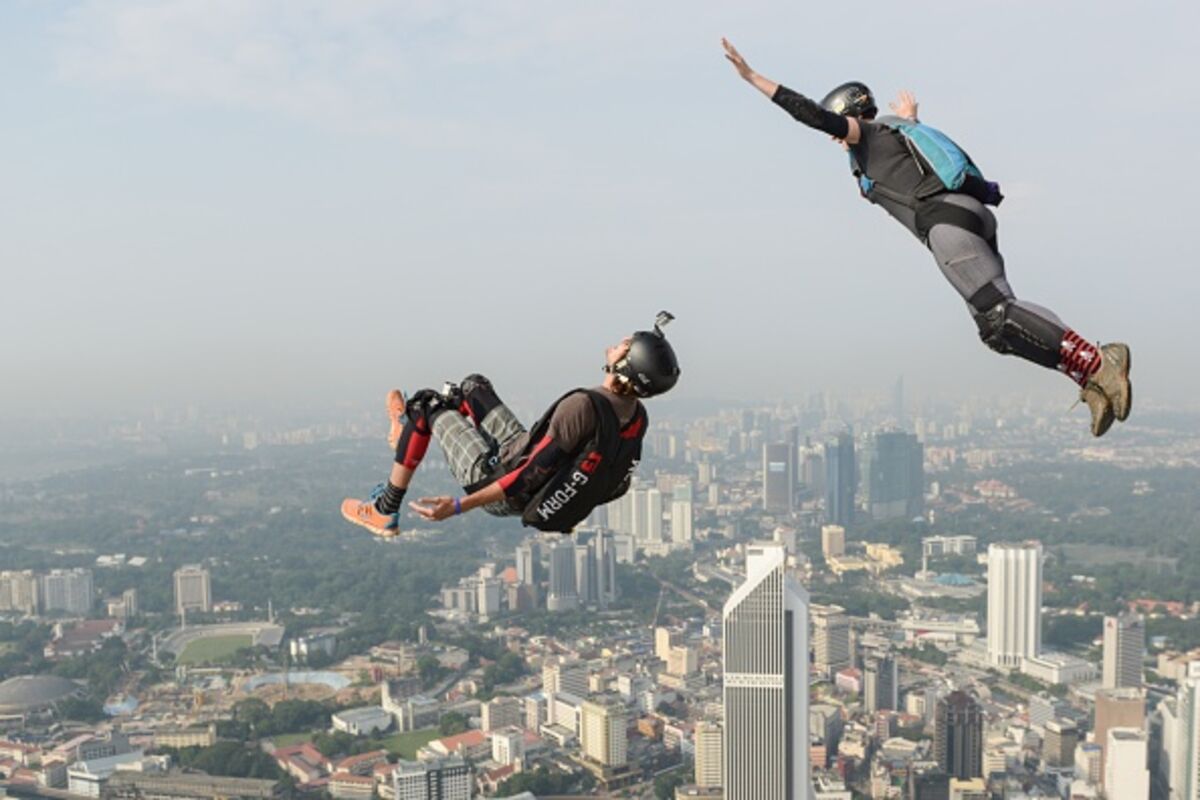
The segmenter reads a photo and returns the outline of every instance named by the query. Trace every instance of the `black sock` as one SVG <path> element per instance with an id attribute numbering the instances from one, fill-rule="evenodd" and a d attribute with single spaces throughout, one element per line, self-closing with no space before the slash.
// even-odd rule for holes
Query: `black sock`
<path id="1" fill-rule="evenodd" d="M 382 514 L 393 514 L 398 513 L 407 489 L 394 486 L 389 480 L 384 491 L 376 500 L 375 505 L 376 510 Z"/>

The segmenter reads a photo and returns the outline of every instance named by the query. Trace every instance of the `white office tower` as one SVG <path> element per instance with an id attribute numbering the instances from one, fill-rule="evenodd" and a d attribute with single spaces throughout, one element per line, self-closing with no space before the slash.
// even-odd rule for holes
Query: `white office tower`
<path id="1" fill-rule="evenodd" d="M 725 800 L 808 800 L 811 790 L 808 724 L 809 675 L 808 662 L 808 593 L 786 570 L 786 551 L 780 544 L 754 544 L 747 546 L 747 578 L 726 603 L 723 610 L 724 737 L 723 780 Z"/>
<path id="2" fill-rule="evenodd" d="M 393 784 L 395 800 L 471 800 L 473 782 L 471 770 L 460 755 L 420 762 L 399 761 L 393 774 Z"/>
<path id="3" fill-rule="evenodd" d="M 537 581 L 537 553 L 534 542 L 524 542 L 516 548 L 516 565 L 517 577 L 520 582 L 527 585 L 535 585 Z"/>
<path id="4" fill-rule="evenodd" d="M 574 549 L 576 592 L 579 605 L 596 605 L 595 584 L 594 551 L 586 544 L 576 544 Z"/>
<path id="5" fill-rule="evenodd" d="M 548 663 L 543 666 L 543 681 L 542 692 L 548 695 L 552 693 L 558 694 L 567 693 L 583 699 L 588 696 L 588 683 L 589 671 L 586 663 L 578 661 L 559 663 Z"/>
<path id="6" fill-rule="evenodd" d="M 1104 620 L 1103 639 L 1103 688 L 1110 689 L 1132 687 L 1141 687 L 1143 683 L 1143 671 L 1142 664 L 1145 645 L 1145 626 L 1142 616 L 1135 614 L 1120 614 L 1116 616 L 1106 616 Z"/>
<path id="7" fill-rule="evenodd" d="M 1042 546 L 1039 541 L 990 544 L 988 552 L 988 631 L 987 636 L 988 658 L 993 665 L 1020 669 L 1024 659 L 1038 656 L 1040 652 L 1041 633 L 1042 579 Z"/>
<path id="8" fill-rule="evenodd" d="M 694 782 L 697 786 L 707 788 L 719 788 L 722 784 L 722 753 L 723 745 L 722 726 L 718 723 L 699 722 L 695 727 L 694 742 Z"/>
<path id="9" fill-rule="evenodd" d="M 661 543 L 663 539 L 663 500 L 661 492 L 656 488 L 650 488 L 645 491 L 645 514 L 644 541 L 651 543 Z"/>
<path id="10" fill-rule="evenodd" d="M 1159 707 L 1163 717 L 1161 771 L 1169 787 L 1169 800 L 1200 800 L 1200 661 L 1193 661 L 1187 665 L 1187 675 L 1182 681 L 1174 698 L 1168 698 Z"/>
<path id="11" fill-rule="evenodd" d="M 546 605 L 548 612 L 573 610 L 578 607 L 578 596 L 576 590 L 575 561 L 575 547 L 570 537 L 565 537 L 550 548 L 549 555 L 550 568 L 549 573 L 549 588 Z"/>
<path id="12" fill-rule="evenodd" d="M 693 532 L 693 504 L 690 499 L 682 500 L 677 498 L 672 500 L 671 509 L 671 535 L 673 544 L 687 545 L 692 542 L 694 537 Z"/>
<path id="13" fill-rule="evenodd" d="M 605 698 L 594 701 L 584 701 L 581 707 L 580 738 L 581 750 L 584 756 L 607 767 L 624 767 L 627 763 L 627 714 L 624 704 L 617 698 Z"/>
<path id="14" fill-rule="evenodd" d="M 94 597 L 93 576 L 90 570 L 77 568 L 68 570 L 54 569 L 42 577 L 41 606 L 44 611 L 63 611 L 70 614 L 85 615 L 91 611 Z"/>
<path id="15" fill-rule="evenodd" d="M 614 535 L 603 531 L 596 534 L 588 545 L 595 550 L 594 557 L 596 576 L 596 592 L 597 602 L 600 608 L 604 609 L 617 600 L 619 596 L 616 573 L 616 551 Z"/>
<path id="16" fill-rule="evenodd" d="M 209 571 L 200 565 L 189 565 L 177 569 L 174 573 L 174 581 L 176 608 L 176 613 L 182 616 L 185 612 L 194 611 L 205 613 L 212 611 L 212 601 L 210 577 Z"/>
<path id="17" fill-rule="evenodd" d="M 1147 763 L 1148 738 L 1145 731 L 1133 728 L 1111 728 L 1107 735 L 1104 788 L 1106 796 L 1115 800 L 1149 800 L 1150 778 Z"/>
<path id="18" fill-rule="evenodd" d="M 832 680 L 836 672 L 852 665 L 849 621 L 842 607 L 834 605 L 815 605 L 811 607 L 814 654 L 814 665 L 819 672 Z"/>

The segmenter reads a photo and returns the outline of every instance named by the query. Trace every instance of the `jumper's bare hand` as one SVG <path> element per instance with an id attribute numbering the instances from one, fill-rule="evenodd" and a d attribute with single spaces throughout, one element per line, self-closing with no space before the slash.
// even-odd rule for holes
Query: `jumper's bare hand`
<path id="1" fill-rule="evenodd" d="M 754 75 L 754 71 L 748 64 L 744 58 L 737 50 L 728 39 L 723 37 L 721 41 L 723 47 L 725 51 L 725 56 L 733 65 L 741 77 L 746 80 L 751 80 Z"/>
<path id="2" fill-rule="evenodd" d="M 898 94 L 896 101 L 889 103 L 889 107 L 897 116 L 914 121 L 917 121 L 918 104 L 914 95 L 908 90 L 901 90 Z"/>
<path id="3" fill-rule="evenodd" d="M 421 517 L 430 521 L 441 521 L 455 514 L 453 498 L 448 496 L 440 496 L 438 497 L 423 497 L 416 501 L 409 503 L 409 507 Z"/>

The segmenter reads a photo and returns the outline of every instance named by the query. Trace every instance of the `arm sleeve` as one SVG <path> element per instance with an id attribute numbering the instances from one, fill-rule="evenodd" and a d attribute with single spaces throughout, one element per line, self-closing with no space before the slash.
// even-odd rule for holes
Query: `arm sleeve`
<path id="1" fill-rule="evenodd" d="M 793 118 L 809 127 L 819 130 L 841 139 L 845 138 L 849 131 L 849 123 L 844 116 L 827 110 L 809 98 L 780 84 L 771 99 L 777 105 L 789 113 Z"/>

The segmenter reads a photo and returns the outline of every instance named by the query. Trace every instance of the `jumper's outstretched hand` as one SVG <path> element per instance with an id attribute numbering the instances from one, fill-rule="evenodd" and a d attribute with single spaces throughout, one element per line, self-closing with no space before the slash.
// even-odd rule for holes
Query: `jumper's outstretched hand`
<path id="1" fill-rule="evenodd" d="M 748 64 L 744 58 L 737 50 L 728 39 L 723 37 L 721 42 L 724 49 L 726 59 L 731 62 L 741 77 L 747 81 L 751 81 L 754 75 L 754 71 Z"/>
<path id="2" fill-rule="evenodd" d="M 914 95 L 908 90 L 901 90 L 898 95 L 896 101 L 889 103 L 889 107 L 897 116 L 914 121 L 917 121 L 918 104 Z"/>
<path id="3" fill-rule="evenodd" d="M 448 496 L 440 496 L 438 497 L 423 497 L 416 501 L 409 503 L 409 507 L 421 517 L 430 521 L 441 521 L 455 514 L 453 498 Z"/>

